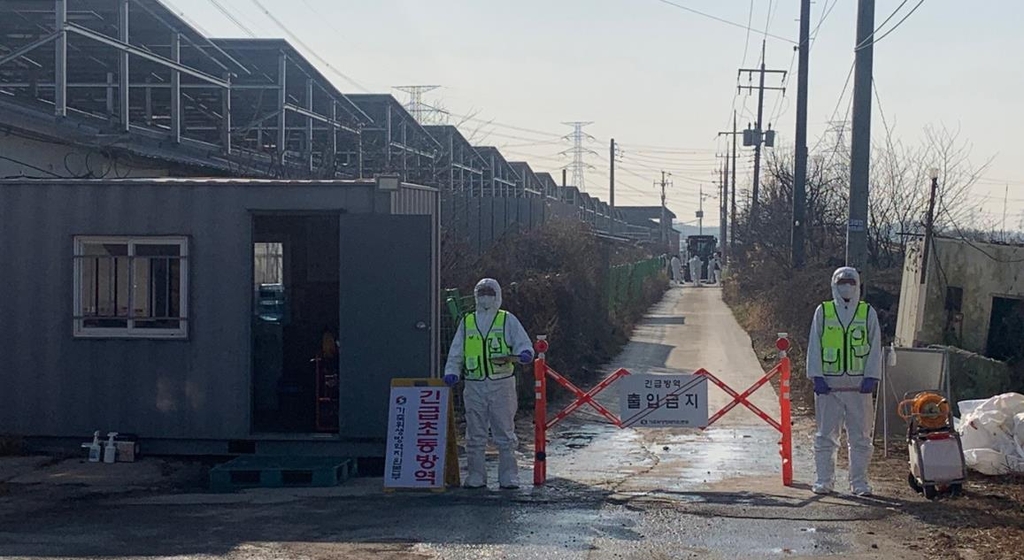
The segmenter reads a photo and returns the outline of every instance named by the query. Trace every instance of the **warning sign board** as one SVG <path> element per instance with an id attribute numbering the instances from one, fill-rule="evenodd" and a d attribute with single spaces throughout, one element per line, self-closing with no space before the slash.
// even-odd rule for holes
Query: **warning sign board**
<path id="1" fill-rule="evenodd" d="M 451 422 L 451 389 L 421 380 L 413 385 L 412 380 L 394 380 L 390 395 L 387 450 L 384 481 L 385 488 L 444 489 L 446 481 L 458 476 L 457 458 L 453 466 L 452 459 L 454 451 L 454 426 Z M 455 471 L 446 473 L 446 468 Z"/>
<path id="2" fill-rule="evenodd" d="M 709 418 L 707 397 L 708 393 L 707 378 L 699 375 L 673 375 L 633 374 L 620 378 L 620 416 L 623 426 L 642 427 L 690 427 L 697 428 L 706 427 Z"/>

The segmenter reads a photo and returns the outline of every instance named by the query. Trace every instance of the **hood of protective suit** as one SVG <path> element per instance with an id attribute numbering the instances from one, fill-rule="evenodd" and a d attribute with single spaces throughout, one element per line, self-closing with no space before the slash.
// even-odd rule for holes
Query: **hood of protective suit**
<path id="1" fill-rule="evenodd" d="M 484 278 L 477 283 L 474 289 L 475 302 L 477 311 L 496 311 L 502 306 L 502 293 L 500 285 L 496 280 L 489 278 Z M 484 287 L 485 285 L 493 289 L 495 293 L 494 301 L 492 306 L 486 306 L 482 305 L 481 298 L 479 294 L 480 288 Z"/>
<path id="2" fill-rule="evenodd" d="M 831 288 L 833 299 L 837 306 L 851 309 L 856 307 L 860 300 L 861 283 L 859 274 L 857 270 L 851 267 L 840 267 L 832 274 Z M 856 286 L 840 286 L 837 282 L 841 279 L 852 279 L 856 281 Z M 848 301 L 845 296 L 850 296 Z"/>
<path id="3" fill-rule="evenodd" d="M 500 284 L 496 280 L 489 278 L 484 278 L 477 283 L 474 289 L 476 308 L 475 314 L 478 327 L 477 327 L 481 334 L 485 334 L 493 323 L 498 311 L 501 307 L 502 303 L 502 296 Z M 479 296 L 480 287 L 488 286 L 494 290 L 495 295 L 489 303 L 486 299 L 488 296 Z"/>

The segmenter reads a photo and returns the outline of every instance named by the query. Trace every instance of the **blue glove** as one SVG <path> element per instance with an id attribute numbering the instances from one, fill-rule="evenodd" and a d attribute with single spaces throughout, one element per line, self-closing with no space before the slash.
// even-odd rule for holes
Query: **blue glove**
<path id="1" fill-rule="evenodd" d="M 459 376 L 455 374 L 446 374 L 443 378 L 444 383 L 449 387 L 455 386 L 459 381 Z"/>
<path id="2" fill-rule="evenodd" d="M 824 395 L 829 394 L 831 390 L 827 383 L 823 377 L 813 377 L 814 387 L 814 393 L 817 395 Z"/>
<path id="3" fill-rule="evenodd" d="M 870 394 L 874 392 L 877 387 L 878 383 L 878 379 L 869 377 L 865 377 L 862 381 L 860 387 L 860 393 L 865 394 Z"/>
<path id="4" fill-rule="evenodd" d="M 523 350 L 519 355 L 519 360 L 521 364 L 528 364 L 532 362 L 533 356 L 532 352 L 528 350 Z"/>

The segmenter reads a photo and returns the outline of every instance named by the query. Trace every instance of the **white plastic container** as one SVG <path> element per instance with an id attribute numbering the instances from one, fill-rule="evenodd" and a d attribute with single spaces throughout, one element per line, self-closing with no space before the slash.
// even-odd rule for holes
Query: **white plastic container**
<path id="1" fill-rule="evenodd" d="M 100 462 L 102 454 L 102 445 L 100 441 L 100 431 L 94 431 L 94 437 L 92 443 L 88 445 L 88 461 L 95 463 Z"/>
<path id="2" fill-rule="evenodd" d="M 117 447 L 114 440 L 118 433 L 116 432 L 108 432 L 108 439 L 104 451 L 103 462 L 109 464 L 114 463 L 116 459 Z"/>
<path id="3" fill-rule="evenodd" d="M 945 483 L 961 480 L 965 477 L 963 458 L 961 454 L 960 446 L 955 438 L 951 438 L 921 441 L 916 445 L 910 445 L 910 459 L 911 471 L 916 478 L 926 484 Z"/>

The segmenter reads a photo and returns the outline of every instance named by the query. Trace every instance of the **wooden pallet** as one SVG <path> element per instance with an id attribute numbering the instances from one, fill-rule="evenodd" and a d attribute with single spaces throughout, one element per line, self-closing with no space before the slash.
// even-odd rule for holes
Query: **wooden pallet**
<path id="1" fill-rule="evenodd" d="M 269 488 L 290 487 L 324 487 L 335 486 L 356 475 L 356 459 L 317 457 L 264 456 L 253 455 L 240 457 L 210 469 L 210 490 L 217 492 L 228 492 L 246 488 L 265 487 Z"/>

